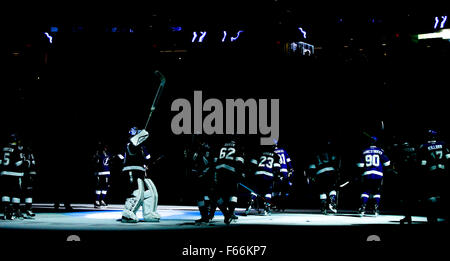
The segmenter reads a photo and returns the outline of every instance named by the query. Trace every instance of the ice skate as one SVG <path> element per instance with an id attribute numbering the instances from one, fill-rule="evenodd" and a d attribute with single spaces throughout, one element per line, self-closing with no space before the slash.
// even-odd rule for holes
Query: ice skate
<path id="1" fill-rule="evenodd" d="M 374 210 L 374 215 L 376 218 L 379 214 L 379 206 L 376 204 L 375 203 Z"/>
<path id="2" fill-rule="evenodd" d="M 23 214 L 23 217 L 26 219 L 34 219 L 36 215 L 35 216 L 35 212 L 34 214 L 31 209 L 27 209 L 29 210 L 25 210 Z"/>
<path id="3" fill-rule="evenodd" d="M 332 204 L 331 202 L 328 206 L 330 211 L 334 213 L 335 215 L 337 212 L 336 204 L 332 202 Z"/>
<path id="4" fill-rule="evenodd" d="M 24 217 L 20 210 L 21 209 L 17 209 L 14 213 L 13 211 L 13 219 L 17 219 L 22 220 L 24 219 Z"/>
<path id="5" fill-rule="evenodd" d="M 366 209 L 365 205 L 363 205 L 359 208 L 358 212 L 361 217 L 363 217 L 365 214 L 365 207 Z"/>
<path id="6" fill-rule="evenodd" d="M 202 218 L 195 220 L 195 224 L 197 225 L 208 224 L 210 220 L 211 219 L 207 218 L 202 217 Z"/>

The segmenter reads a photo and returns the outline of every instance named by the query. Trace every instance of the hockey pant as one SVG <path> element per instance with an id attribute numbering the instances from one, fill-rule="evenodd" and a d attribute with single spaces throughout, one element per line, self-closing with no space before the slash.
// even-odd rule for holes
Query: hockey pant
<path id="1" fill-rule="evenodd" d="M 122 217 L 127 219 L 133 222 L 138 222 L 139 220 L 136 214 L 140 207 L 142 207 L 144 221 L 151 222 L 159 222 L 160 216 L 157 212 L 158 197 L 158 193 L 156 188 L 154 184 L 150 179 L 146 178 L 144 173 L 135 173 L 139 171 L 129 171 L 130 178 L 130 182 L 133 188 L 133 192 L 132 192 L 130 197 L 126 199 L 125 207 L 122 213 Z"/>
<path id="2" fill-rule="evenodd" d="M 376 205 L 379 206 L 381 196 L 382 178 L 371 178 L 365 177 L 363 176 L 361 184 L 362 185 L 361 204 L 362 205 L 366 205 L 371 195 L 372 195 Z"/>
<path id="3" fill-rule="evenodd" d="M 267 175 L 262 174 L 254 176 L 255 186 L 256 193 L 265 198 L 265 205 L 266 207 L 270 207 L 272 199 L 273 185 L 273 177 Z M 252 201 L 257 200 L 257 196 L 252 194 Z"/>
<path id="4" fill-rule="evenodd" d="M 22 187 L 22 193 L 23 203 L 25 203 L 25 210 L 31 210 L 32 205 L 33 201 L 33 190 L 35 178 L 35 174 L 25 174 L 22 178 L 22 184 L 21 189 Z"/>
<path id="5" fill-rule="evenodd" d="M 105 199 L 107 194 L 110 187 L 109 183 L 110 175 L 96 175 L 96 185 L 95 189 L 96 199 L 98 201 L 103 200 Z"/>
<path id="6" fill-rule="evenodd" d="M 336 203 L 337 192 L 336 191 L 337 176 L 335 172 L 325 172 L 320 174 L 316 177 L 315 181 L 317 185 L 317 189 L 319 193 L 319 197 L 323 204 L 326 204 L 328 199 L 331 203 Z"/>
<path id="7" fill-rule="evenodd" d="M 195 190 L 197 193 L 197 202 L 198 206 L 202 219 L 206 220 L 214 217 L 215 210 L 216 208 L 216 204 L 213 197 L 213 182 L 209 176 L 204 176 L 195 178 Z"/>
<path id="8" fill-rule="evenodd" d="M 225 217 L 233 214 L 235 209 L 237 205 L 238 181 L 237 174 L 233 172 L 226 169 L 220 169 L 215 171 L 217 194 L 217 205 L 224 215 Z"/>
<path id="9" fill-rule="evenodd" d="M 9 213 L 14 212 L 19 209 L 20 205 L 21 190 L 22 184 L 22 177 L 18 176 L 6 175 L 2 175 L 0 181 L 2 189 L 2 201 L 3 209 L 4 213 Z"/>
<path id="10" fill-rule="evenodd" d="M 276 207 L 281 209 L 285 209 L 285 206 L 290 194 L 291 190 L 291 184 L 289 178 L 284 178 L 286 179 L 276 181 L 274 184 L 273 191 L 273 202 L 276 206 Z"/>

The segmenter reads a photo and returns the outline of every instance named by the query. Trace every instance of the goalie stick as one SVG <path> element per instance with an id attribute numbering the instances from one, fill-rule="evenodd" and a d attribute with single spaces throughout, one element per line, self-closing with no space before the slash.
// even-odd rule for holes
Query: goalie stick
<path id="1" fill-rule="evenodd" d="M 145 125 L 144 129 L 136 135 L 134 136 L 130 139 L 131 141 L 134 145 L 138 145 L 145 141 L 148 138 L 149 134 L 147 130 L 148 125 L 152 115 L 155 110 L 164 87 L 166 82 L 166 78 L 165 77 L 162 73 L 157 70 L 153 73 L 160 79 L 160 83 L 153 101 L 148 118 Z"/>
<path id="2" fill-rule="evenodd" d="M 155 111 L 156 107 L 157 104 L 161 95 L 166 82 L 166 78 L 165 77 L 162 73 L 157 70 L 153 73 L 160 79 L 160 83 L 154 99 L 151 107 L 149 116 L 145 125 L 144 130 L 146 129 L 148 125 L 153 112 Z"/>

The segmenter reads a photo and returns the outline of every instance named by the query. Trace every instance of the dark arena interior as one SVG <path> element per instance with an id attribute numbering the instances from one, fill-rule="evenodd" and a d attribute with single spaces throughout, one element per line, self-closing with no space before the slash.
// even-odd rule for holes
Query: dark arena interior
<path id="1" fill-rule="evenodd" d="M 416 148 L 427 141 L 427 130 L 436 130 L 441 141 L 450 139 L 448 123 L 448 81 L 450 50 L 450 22 L 446 21 L 449 10 L 441 7 L 428 10 L 415 6 L 389 7 L 382 3 L 371 6 L 332 6 L 283 0 L 259 1 L 221 1 L 214 3 L 199 1 L 150 1 L 146 7 L 126 3 L 95 6 L 83 3 L 68 4 L 67 8 L 52 6 L 21 7 L 5 5 L 0 46 L 1 121 L 0 140 L 2 147 L 7 147 L 11 133 L 16 133 L 33 150 L 36 160 L 37 174 L 33 190 L 34 219 L 0 220 L 0 240 L 5 246 L 26 238 L 21 245 L 53 247 L 66 250 L 140 246 L 181 260 L 201 255 L 188 247 L 218 248 L 214 258 L 275 258 L 284 255 L 300 257 L 307 254 L 326 257 L 310 248 L 339 249 L 329 255 L 349 255 L 350 249 L 361 249 L 371 254 L 385 248 L 427 250 L 444 250 L 448 243 L 448 201 L 444 201 L 437 223 L 429 224 L 419 185 L 415 197 L 412 224 L 402 225 L 404 187 L 410 184 L 404 174 L 386 172 L 383 178 L 379 216 L 359 217 L 361 171 L 355 166 L 373 135 L 396 167 L 392 147 L 401 138 L 408 141 Z M 194 91 L 202 91 L 203 102 L 216 98 L 223 103 L 223 126 L 226 130 L 225 99 L 279 99 L 279 145 L 289 153 L 294 169 L 291 192 L 284 212 L 272 211 L 270 217 L 256 214 L 244 216 L 246 190 L 240 186 L 236 214 L 240 218 L 227 226 L 218 208 L 215 217 L 208 225 L 194 224 L 200 216 L 197 206 L 195 179 L 191 176 L 185 151 L 193 148 L 193 134 L 175 134 L 171 124 L 178 112 L 171 107 L 178 98 L 188 99 L 192 109 L 191 125 L 194 130 Z M 151 136 L 143 142 L 152 156 L 147 175 L 154 182 L 159 194 L 158 208 L 161 218 L 159 223 L 122 224 L 120 220 L 128 190 L 128 178 L 119 164 L 112 165 L 107 208 L 94 208 L 95 180 L 92 159 L 99 141 L 106 143 L 114 155 L 125 152 L 131 126 L 143 129 L 160 82 L 154 70 L 160 71 L 166 78 L 166 84 L 147 128 Z M 338 190 L 338 214 L 321 215 L 319 195 L 315 184 L 306 178 L 314 153 L 328 141 L 332 141 L 341 159 L 339 184 L 352 181 Z M 200 135 L 216 153 L 225 140 L 234 136 L 246 152 L 257 150 L 263 133 L 250 134 L 247 130 L 244 134 L 226 135 L 218 133 Z M 448 192 L 448 170 L 446 175 L 442 199 Z M 413 182 L 428 185 L 425 175 Z M 73 210 L 66 211 L 62 203 L 71 203 Z M 55 202 L 61 202 L 59 211 L 53 208 Z M 69 236 L 79 237 L 79 241 L 69 241 Z M 203 109 L 203 119 L 211 112 Z M 221 118 L 215 118 L 213 126 L 217 126 Z M 206 251 L 199 259 L 209 259 Z M 378 236 L 374 243 L 368 236 Z"/>

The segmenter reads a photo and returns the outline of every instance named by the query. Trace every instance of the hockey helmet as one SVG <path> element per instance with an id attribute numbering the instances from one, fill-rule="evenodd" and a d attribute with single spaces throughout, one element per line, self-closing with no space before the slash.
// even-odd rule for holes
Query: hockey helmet
<path id="1" fill-rule="evenodd" d="M 369 143 L 371 144 L 369 145 L 373 145 L 372 146 L 377 144 L 378 140 L 379 139 L 375 136 L 371 136 L 370 139 Z"/>
<path id="2" fill-rule="evenodd" d="M 274 150 L 278 149 L 278 140 L 277 139 L 273 139 L 273 146 Z"/>
<path id="3" fill-rule="evenodd" d="M 433 140 L 437 139 L 438 135 L 438 131 L 437 131 L 433 129 L 428 129 L 427 132 L 427 137 L 429 140 Z"/>
<path id="4" fill-rule="evenodd" d="M 11 133 L 9 137 L 9 141 L 8 141 L 10 145 L 16 145 L 19 139 L 18 135 L 15 133 Z"/>

